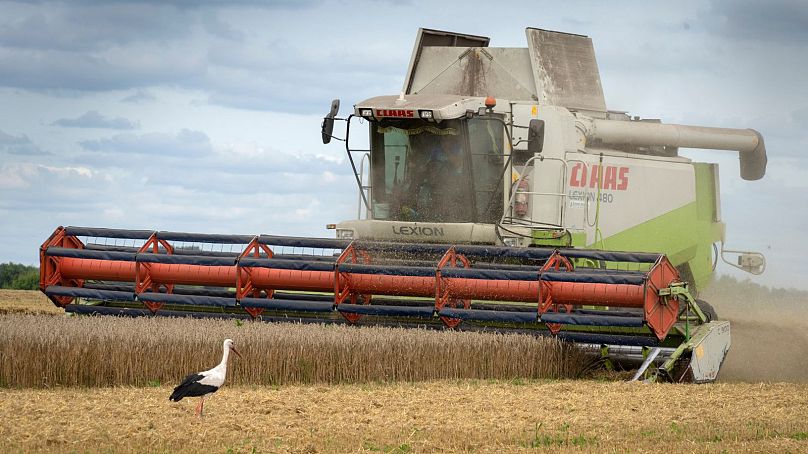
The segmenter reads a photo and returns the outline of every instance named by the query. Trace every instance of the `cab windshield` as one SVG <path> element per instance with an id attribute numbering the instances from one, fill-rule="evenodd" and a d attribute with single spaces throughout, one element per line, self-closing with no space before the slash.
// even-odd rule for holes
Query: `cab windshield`
<path id="1" fill-rule="evenodd" d="M 372 218 L 382 220 L 445 222 L 494 222 L 502 215 L 502 200 L 503 132 L 501 123 L 482 119 L 445 121 L 437 124 L 420 120 L 403 120 L 372 122 L 371 127 Z"/>

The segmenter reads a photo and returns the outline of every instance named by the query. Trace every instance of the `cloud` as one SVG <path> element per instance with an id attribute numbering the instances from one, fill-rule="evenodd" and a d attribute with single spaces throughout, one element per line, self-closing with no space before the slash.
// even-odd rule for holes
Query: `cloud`
<path id="1" fill-rule="evenodd" d="M 110 2 L 48 3 L 48 8 L 15 3 L 0 20 L 0 85 L 45 93 L 87 93 L 134 89 L 139 90 L 124 99 L 127 103 L 152 100 L 145 88 L 166 86 L 201 91 L 205 101 L 211 104 L 251 110 L 318 113 L 332 97 L 358 92 L 357 99 L 391 91 L 385 87 L 401 85 L 409 46 L 398 41 L 374 41 L 351 47 L 325 46 L 310 34 L 290 36 L 287 24 L 273 34 L 264 32 L 264 25 L 278 20 L 278 14 L 300 14 L 300 9 L 317 7 L 320 2 L 281 2 L 257 3 L 246 2 L 224 7 L 215 2 L 209 3 L 210 8 L 194 8 L 192 2 L 161 3 Z M 323 33 L 330 33 L 335 26 L 329 23 Z M 312 18 L 312 28 L 322 19 Z M 403 52 L 391 52 L 391 46 Z"/>
<path id="2" fill-rule="evenodd" d="M 718 30 L 730 37 L 743 39 L 793 44 L 803 47 L 808 39 L 808 4 L 803 0 L 778 0 L 762 2 L 754 0 L 717 0 L 712 2 L 712 12 L 709 16 L 712 21 L 718 22 Z"/>
<path id="3" fill-rule="evenodd" d="M 21 4 L 4 4 L 4 16 L 0 20 L 0 46 L 8 48 L 69 51 L 95 51 L 115 46 L 122 46 L 137 42 L 165 42 L 189 35 L 193 25 L 183 18 L 183 12 L 172 6 L 156 2 L 152 4 L 129 2 L 121 3 L 99 2 L 95 4 L 52 4 L 47 8 Z"/>
<path id="4" fill-rule="evenodd" d="M 130 134 L 120 134 L 104 139 L 81 141 L 80 145 L 86 150 L 94 152 L 148 155 L 157 155 L 163 157 L 177 157 L 196 158 L 208 155 L 213 151 L 209 137 L 205 133 L 192 130 L 184 129 L 176 134 L 156 133 L 149 133 L 140 135 Z"/>
<path id="5" fill-rule="evenodd" d="M 85 144 L 89 152 L 75 157 L 69 165 L 78 166 L 91 161 L 97 169 L 138 174 L 139 184 L 155 187 L 181 188 L 198 194 L 219 195 L 251 195 L 265 197 L 272 195 L 315 195 L 321 193 L 323 185 L 342 190 L 348 200 L 355 185 L 349 166 L 341 159 L 304 153 L 296 154 L 250 144 L 239 144 L 223 145 L 211 144 L 201 137 L 196 142 L 210 146 L 212 151 L 150 153 L 138 151 L 145 147 L 149 150 L 176 148 L 165 144 L 176 142 L 178 136 L 187 135 L 187 131 L 174 136 L 166 134 L 148 138 L 124 134 L 105 140 L 101 143 Z M 136 173 L 136 169 L 149 168 L 148 172 Z"/>
<path id="6" fill-rule="evenodd" d="M 252 7 L 264 9 L 304 9 L 316 4 L 321 3 L 321 0 L 139 0 L 138 3 L 146 4 L 167 5 L 190 9 L 202 9 L 212 7 Z M 63 0 L 59 3 L 69 3 L 67 4 L 79 3 L 85 5 L 98 5 L 121 4 L 133 3 L 133 0 L 83 0 L 67 1 Z"/>
<path id="7" fill-rule="evenodd" d="M 201 19 L 202 25 L 207 32 L 216 37 L 236 42 L 242 42 L 245 36 L 244 32 L 222 19 L 219 13 L 215 11 L 209 11 L 202 14 Z"/>
<path id="8" fill-rule="evenodd" d="M 805 131 L 804 129 L 805 125 L 808 125 L 808 107 L 798 109 L 791 113 L 791 117 L 792 121 L 802 126 L 801 130 L 804 135 Z"/>
<path id="9" fill-rule="evenodd" d="M 84 225 L 120 228 L 138 228 L 183 231 L 256 234 L 260 233 L 326 236 L 330 233 L 323 228 L 326 223 L 349 218 L 355 215 L 356 199 L 350 185 L 345 188 L 329 183 L 329 191 L 323 192 L 321 180 L 332 176 L 304 175 L 266 172 L 262 175 L 247 175 L 215 168 L 213 156 L 204 159 L 210 167 L 193 165 L 198 160 L 188 160 L 188 165 L 170 167 L 168 157 L 135 155 L 134 159 L 150 159 L 149 173 L 144 171 L 147 167 L 141 163 L 116 169 L 103 169 L 73 164 L 48 165 L 0 163 L 0 210 L 10 222 L 0 225 L 1 232 L 16 240 L 5 250 L 3 259 L 35 263 L 37 247 L 57 225 Z M 241 170 L 249 170 L 251 159 L 259 163 L 257 156 L 243 156 Z M 300 192 L 293 195 L 282 188 L 295 184 Z M 216 155 L 220 163 L 227 157 Z M 229 185 L 237 190 L 224 190 Z"/>
<path id="10" fill-rule="evenodd" d="M 771 159 L 767 167 L 767 173 L 766 177 L 772 179 L 769 185 L 769 189 L 771 193 L 781 200 L 792 198 L 794 199 L 795 204 L 799 204 L 799 200 L 808 189 L 808 181 L 805 177 L 808 172 L 808 167 L 804 159 L 786 158 Z"/>
<path id="11" fill-rule="evenodd" d="M 134 104 L 144 102 L 153 101 L 157 99 L 155 96 L 148 91 L 143 89 L 137 89 L 134 93 L 122 99 L 121 102 Z"/>
<path id="12" fill-rule="evenodd" d="M 86 128 L 116 129 L 121 130 L 139 129 L 139 123 L 135 121 L 134 122 L 122 117 L 107 117 L 101 114 L 97 111 L 89 111 L 77 118 L 71 119 L 60 119 L 53 122 L 52 125 L 67 127 Z"/>
<path id="13" fill-rule="evenodd" d="M 86 167 L 62 166 L 49 166 L 30 163 L 11 163 L 0 166 L 0 189 L 18 189 L 27 190 L 35 188 L 42 193 L 48 192 L 48 188 L 63 182 L 69 181 L 73 188 L 83 185 L 94 177 L 94 172 Z M 3 203 L 3 207 L 12 207 L 20 203 L 20 197 L 29 197 L 27 196 L 8 198 Z"/>
<path id="14" fill-rule="evenodd" d="M 307 43 L 291 42 L 284 39 L 279 39 L 269 43 L 248 42 L 236 49 L 222 43 L 213 43 L 209 48 L 207 56 L 208 68 L 200 81 L 208 95 L 206 100 L 212 104 L 242 109 L 304 113 L 322 113 L 327 110 L 331 99 L 348 95 L 356 102 L 380 94 L 396 94 L 403 81 L 408 50 L 404 50 L 398 55 L 390 50 L 389 44 L 369 43 L 361 47 L 347 48 L 324 48 Z"/>
<path id="15" fill-rule="evenodd" d="M 25 134 L 18 136 L 8 134 L 0 130 L 0 153 L 5 153 L 13 155 L 27 156 L 40 155 L 47 155 L 49 153 L 41 149 L 32 142 Z"/>
<path id="16" fill-rule="evenodd" d="M 0 48 L 0 85 L 33 90 L 103 91 L 144 87 L 153 85 L 187 83 L 205 72 L 205 62 L 189 48 L 178 46 L 140 47 L 132 46 L 124 51 L 120 49 L 112 49 L 99 53 L 80 53 L 53 51 L 37 51 Z"/>

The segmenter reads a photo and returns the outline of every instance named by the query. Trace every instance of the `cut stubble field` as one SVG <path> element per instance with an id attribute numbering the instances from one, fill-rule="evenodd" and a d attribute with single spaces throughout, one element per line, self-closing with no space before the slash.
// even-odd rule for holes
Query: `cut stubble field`
<path id="1" fill-rule="evenodd" d="M 169 403 L 170 387 L 138 388 L 133 387 L 0 391 L 0 447 L 3 451 L 122 452 L 507 452 L 542 450 L 558 451 L 683 452 L 738 452 L 742 451 L 791 452 L 808 451 L 808 389 L 803 385 L 787 384 L 645 385 L 638 383 L 582 381 L 515 381 L 507 382 L 466 380 L 391 384 L 282 386 L 278 387 L 227 386 L 208 400 L 203 418 L 193 417 L 196 400 Z"/>
<path id="2" fill-rule="evenodd" d="M 185 373 L 212 366 L 221 354 L 221 341 L 207 342 L 192 321 L 157 319 L 138 337 L 128 339 L 131 352 L 124 369 L 100 364 L 115 362 L 113 345 L 144 326 L 125 320 L 110 321 L 93 317 L 68 319 L 41 314 L 59 312 L 39 293 L 0 291 L 0 337 L 0 380 L 0 451 L 35 452 L 482 452 L 557 451 L 680 452 L 808 452 L 808 385 L 799 383 L 720 383 L 709 385 L 650 385 L 613 381 L 563 379 L 580 372 L 577 368 L 509 367 L 525 351 L 545 349 L 533 362 L 554 361 L 558 346 L 538 343 L 522 338 L 468 337 L 461 333 L 433 333 L 421 339 L 405 331 L 366 330 L 304 327 L 298 332 L 290 325 L 276 325 L 269 329 L 212 323 L 204 328 L 242 340 L 244 360 L 231 361 L 231 373 L 224 388 L 207 400 L 203 419 L 192 416 L 197 399 L 168 402 L 171 387 Z M 300 374 L 300 361 L 343 338 L 350 348 L 333 348 L 325 358 L 332 365 Z M 310 346 L 284 352 L 278 343 L 286 336 L 288 345 L 298 341 L 289 336 L 320 338 Z M 87 361 L 85 355 L 98 359 L 91 374 L 77 371 Z M 441 370 L 433 377 L 418 370 L 418 360 Z M 432 350 L 449 342 L 450 356 L 433 355 Z M 59 336 L 84 344 L 76 351 L 58 353 L 72 342 Z M 151 355 L 167 358 L 167 365 L 141 359 Z M 49 364 L 37 379 L 35 364 Z M 195 357 L 187 352 L 196 346 L 206 350 Z M 480 342 L 478 350 L 461 344 L 471 341 Z M 18 344 L 23 359 L 7 347 Z M 165 346 L 173 344 L 179 352 L 169 353 Z M 360 358 L 370 355 L 371 361 L 361 365 Z M 471 359 L 479 361 L 472 366 L 462 366 Z M 447 357 L 459 361 L 445 366 Z M 411 349 L 419 359 L 407 358 Z M 390 355 L 403 355 L 391 362 Z"/>
<path id="3" fill-rule="evenodd" d="M 52 304 L 44 294 L 38 291 L 18 290 L 0 289 L 0 315 L 9 314 L 38 314 L 59 315 L 65 313 L 63 309 L 59 308 Z"/>

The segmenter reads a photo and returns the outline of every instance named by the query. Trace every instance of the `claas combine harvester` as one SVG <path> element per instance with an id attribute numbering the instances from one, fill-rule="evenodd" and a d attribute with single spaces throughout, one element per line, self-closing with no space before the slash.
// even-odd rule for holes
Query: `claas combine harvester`
<path id="1" fill-rule="evenodd" d="M 730 322 L 718 320 L 710 305 L 695 299 L 696 291 L 708 283 L 718 258 L 752 273 L 762 273 L 766 261 L 759 253 L 724 250 L 717 166 L 679 156 L 679 147 L 738 151 L 742 179 L 758 180 L 766 173 L 766 151 L 758 131 L 665 124 L 606 109 L 591 39 L 585 36 L 529 28 L 526 48 L 491 48 L 487 37 L 419 29 L 402 94 L 376 97 L 357 103 L 348 118 L 338 118 L 338 99 L 322 122 L 322 141 L 343 140 L 359 189 L 359 218 L 333 225 L 337 238 L 304 238 L 263 235 L 228 235 L 70 227 L 57 229 L 41 247 L 41 289 L 54 303 L 72 313 L 183 315 L 362 324 L 384 324 L 451 329 L 530 332 L 575 342 L 603 358 L 603 364 L 631 365 L 650 380 L 708 382 L 715 379 L 730 345 Z M 349 136 L 357 126 L 368 129 L 368 146 L 353 148 Z M 342 138 L 335 137 L 334 124 L 347 127 Z"/>

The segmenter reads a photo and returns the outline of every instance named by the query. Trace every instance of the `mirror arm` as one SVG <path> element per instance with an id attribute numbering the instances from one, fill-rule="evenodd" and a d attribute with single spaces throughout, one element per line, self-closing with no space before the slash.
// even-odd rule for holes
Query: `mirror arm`
<path id="1" fill-rule="evenodd" d="M 366 196 L 365 192 L 363 190 L 361 181 L 349 146 L 350 126 L 350 121 L 354 116 L 352 113 L 347 119 L 343 119 L 347 122 L 346 131 L 346 136 L 344 140 L 345 143 L 346 153 L 350 162 L 358 187 L 361 196 L 366 208 L 366 210 L 370 211 L 369 203 Z"/>
<path id="2" fill-rule="evenodd" d="M 336 136 L 332 134 L 326 133 L 321 131 L 321 133 L 331 138 L 332 139 L 345 142 L 348 139 L 343 139 Z M 340 118 L 334 117 L 329 119 L 336 121 L 348 121 L 348 119 L 344 118 Z M 323 120 L 324 121 L 330 118 L 328 117 L 324 117 Z"/>

